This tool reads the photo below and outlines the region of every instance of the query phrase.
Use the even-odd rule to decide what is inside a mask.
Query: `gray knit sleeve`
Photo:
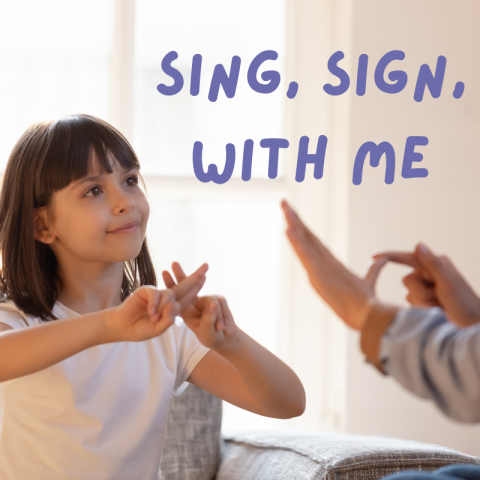
[[[467,328],[459,328],[450,322],[441,308],[417,308],[401,309],[383,335],[380,345],[380,358],[384,371],[393,377],[408,390],[421,397],[433,400],[442,412],[451,418],[463,422],[472,423],[480,421],[480,323]]]

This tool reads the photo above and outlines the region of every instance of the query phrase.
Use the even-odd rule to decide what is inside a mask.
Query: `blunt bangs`
[[[114,172],[107,157],[107,152],[111,153],[123,168],[141,168],[137,156],[127,140],[120,132],[103,120],[89,115],[71,115],[51,122],[45,130],[45,138],[46,142],[44,154],[39,157],[37,168],[39,173],[34,186],[34,202],[35,208],[47,205],[53,193],[66,187],[72,183],[87,176],[89,171],[89,165],[94,155],[98,161],[102,174]]]

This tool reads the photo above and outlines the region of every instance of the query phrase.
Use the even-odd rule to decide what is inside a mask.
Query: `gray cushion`
[[[193,385],[189,385],[187,389],[178,397],[173,396],[170,406],[167,428],[161,463],[162,480],[212,480],[218,468],[220,457],[221,427],[222,415],[222,401]]]
[[[480,464],[480,459],[445,447],[387,437],[354,435],[285,430],[287,431],[241,433],[224,436],[226,441],[222,452],[222,461],[216,480],[248,480],[252,479],[271,480],[285,479],[306,480],[375,480],[392,473],[407,469],[432,470],[453,463],[467,463]]]

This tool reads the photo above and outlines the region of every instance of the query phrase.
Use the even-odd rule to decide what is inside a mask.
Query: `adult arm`
[[[347,325],[361,331],[361,348],[367,358],[385,374],[390,374],[406,388],[416,395],[433,400],[444,413],[454,419],[465,422],[475,422],[480,420],[480,324],[465,328],[459,328],[448,321],[443,310],[439,308],[426,309],[401,309],[395,306],[383,304],[376,299],[373,286],[379,271],[388,260],[384,258],[372,263],[365,279],[361,279],[340,263],[303,223],[293,210],[284,201],[283,206],[288,225],[287,235],[294,249],[307,272],[312,285],[317,292]]]

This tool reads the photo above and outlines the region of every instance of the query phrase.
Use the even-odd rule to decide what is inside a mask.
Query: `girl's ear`
[[[34,209],[33,221],[34,233],[34,238],[39,241],[43,243],[49,243],[53,242],[53,238],[46,224],[46,207],[41,207]]]

